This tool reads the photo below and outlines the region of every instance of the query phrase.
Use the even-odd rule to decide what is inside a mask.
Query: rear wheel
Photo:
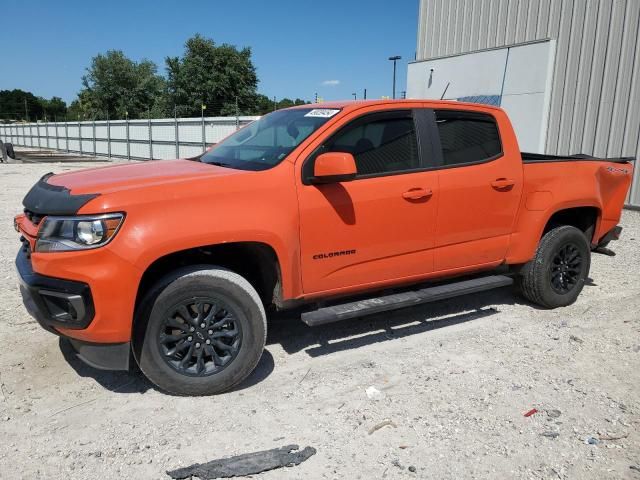
[[[583,287],[590,268],[590,246],[588,240],[583,232],[572,226],[561,226],[551,230],[544,235],[540,242],[534,259],[525,265],[520,273],[519,282],[522,293],[528,300],[547,308],[554,308],[569,305],[575,302]]]
[[[136,356],[142,372],[157,386],[171,393],[186,395],[210,395],[228,390],[248,376],[258,363],[265,344],[266,334],[266,318],[263,306],[255,289],[241,276],[225,269],[206,266],[197,266],[177,271],[159,282],[147,298],[141,310],[141,325],[136,333]]]

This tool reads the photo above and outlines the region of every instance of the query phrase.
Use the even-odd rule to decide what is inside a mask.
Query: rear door
[[[431,155],[429,147],[417,141],[416,129],[421,128],[420,116],[414,116],[414,110],[404,109],[364,114],[352,113],[337,131],[320,141],[304,161],[301,178],[313,173],[313,159],[320,153],[332,151],[346,152],[354,155],[358,173],[354,181],[322,185],[310,185],[302,181],[298,186],[300,221],[302,282],[305,294],[341,290],[352,290],[397,279],[424,276],[433,270],[433,251],[438,188],[436,171],[424,171],[423,157]]]
[[[436,222],[434,261],[434,272],[500,262],[505,258],[518,209],[523,183],[522,163],[517,149],[504,148],[496,118],[485,111],[435,109],[431,117],[436,127],[431,131],[441,146],[441,158],[436,158],[439,184],[439,204]]]

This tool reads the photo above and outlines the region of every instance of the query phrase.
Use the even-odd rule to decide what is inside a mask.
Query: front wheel
[[[544,235],[539,244],[535,257],[523,267],[518,280],[522,294],[529,300],[546,308],[553,308],[570,305],[575,302],[584,285],[590,269],[590,246],[588,240],[583,232],[572,226],[561,226],[551,230]]]
[[[188,395],[209,395],[223,392],[238,384],[252,372],[261,357],[266,339],[266,318],[264,308],[256,291],[243,277],[229,270],[207,266],[195,266],[177,271],[160,281],[151,292],[142,307],[140,320],[144,326],[138,328],[136,343],[137,358],[140,368],[147,378],[162,389],[175,394]]]

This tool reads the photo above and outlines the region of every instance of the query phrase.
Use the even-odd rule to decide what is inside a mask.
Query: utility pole
[[[130,160],[130,155],[131,151],[130,146],[130,128],[129,124],[128,109],[125,113],[126,138],[127,152],[127,160]]]
[[[205,135],[206,137],[205,127],[204,112],[206,108],[206,106],[204,103],[204,99],[202,100],[201,111],[201,123],[202,133],[201,131],[202,137],[202,146],[203,152],[206,151],[206,146]]]
[[[174,125],[175,147],[175,157],[178,158],[180,157],[179,144],[179,130],[177,116],[177,106],[178,105],[174,104]]]
[[[148,124],[149,148],[149,156],[150,160],[153,160],[153,146],[152,127],[150,115],[150,111],[149,107],[147,108]]]
[[[29,121],[28,114],[27,100],[25,96],[24,100],[25,112],[25,119],[27,122]]]
[[[236,130],[240,129],[239,128],[239,111],[238,100],[238,96],[236,96],[235,99],[235,104],[236,122]]]
[[[399,61],[402,57],[398,55],[394,56],[387,58],[391,61],[393,61],[393,93],[392,98],[395,99],[396,97],[396,63],[398,59]]]
[[[273,97],[274,106],[273,111],[276,111],[277,107],[276,96]]]
[[[107,154],[109,159],[111,159],[111,134],[110,130],[111,126],[110,123],[109,110],[107,107],[106,114],[107,138]]]
[[[364,100],[368,99],[367,98],[367,90],[368,89],[364,88],[363,97]]]

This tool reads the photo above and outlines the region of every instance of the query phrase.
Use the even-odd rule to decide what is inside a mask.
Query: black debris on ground
[[[300,451],[298,445],[288,445],[280,448],[239,455],[227,458],[214,460],[206,463],[198,464],[165,472],[174,479],[179,480],[197,477],[203,480],[210,480],[220,478],[227,478],[251,475],[283,467],[298,465],[305,461],[316,453],[316,449],[312,447],[307,447]]]

